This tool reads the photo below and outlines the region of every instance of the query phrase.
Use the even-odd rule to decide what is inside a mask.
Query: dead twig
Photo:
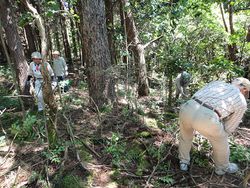
[[[100,158],[102,157],[93,149],[85,143],[83,141],[79,140],[84,146],[85,147],[97,157]],[[75,138],[79,139],[78,135],[77,137],[76,135]]]
[[[16,133],[10,145],[6,155],[4,157],[3,161],[0,165],[1,166],[5,163],[9,154],[12,147],[13,143],[15,139],[18,134],[19,133]]]
[[[172,144],[168,152],[165,156],[165,157],[160,160],[159,159],[156,165],[153,169],[152,173],[151,174],[146,182],[145,188],[149,186],[149,183],[152,177],[160,164],[170,155],[173,145],[174,144]],[[174,136],[170,141],[171,144],[174,139]],[[174,135],[176,135],[179,130],[178,130],[176,131],[175,131]]]
[[[14,181],[11,187],[11,188],[15,188],[16,183],[19,173],[21,167],[19,166],[18,165],[17,173],[16,173]]]
[[[72,130],[70,122],[65,113],[64,111],[63,116],[66,120],[67,121],[66,125],[67,131],[70,137],[70,139],[73,145],[76,155],[76,157],[79,163],[85,171],[86,170],[88,169],[88,167],[87,163],[81,161],[81,159],[79,153],[75,144],[76,143],[75,141],[75,137],[73,133],[73,130]]]

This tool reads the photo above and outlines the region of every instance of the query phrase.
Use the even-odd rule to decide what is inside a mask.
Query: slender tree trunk
[[[25,30],[28,46],[28,55],[29,59],[31,57],[31,53],[37,51],[36,49],[37,49],[35,42],[36,38],[35,40],[33,33],[35,32],[32,31],[32,27],[29,25],[25,25],[24,30]]]
[[[74,58],[77,58],[78,54],[77,52],[78,52],[77,48],[78,44],[77,41],[76,37],[77,39],[76,30],[77,30],[76,25],[74,22],[73,18],[71,19],[70,19],[71,33],[72,31],[71,35],[72,33],[72,45]]]
[[[93,105],[93,101],[99,108],[102,107],[110,101],[114,101],[115,97],[114,83],[111,81],[112,77],[110,73],[111,63],[111,58],[109,49],[108,44],[107,30],[105,16],[105,8],[104,1],[102,0],[88,1],[90,0],[81,0],[82,19],[83,47],[86,64],[88,81],[89,90],[89,94],[91,98],[91,102]]]
[[[51,32],[50,26],[46,25],[45,27],[47,35],[47,42],[48,46],[47,49],[48,57],[51,57],[52,53],[52,43],[51,34],[50,30]]]
[[[233,19],[233,8],[231,4],[229,3],[231,2],[227,3],[229,15],[229,30],[225,20],[224,11],[222,4],[220,4],[220,9],[221,13],[224,26],[226,32],[230,33],[232,35],[234,34]],[[235,43],[231,44],[229,44],[227,45],[228,49],[228,54],[229,60],[236,62],[237,62],[237,57],[236,55],[238,51],[237,47]]]
[[[18,33],[17,24],[15,20],[14,19],[13,13],[12,6],[9,0],[3,0],[5,1],[0,1],[0,15],[1,23],[5,31],[7,42],[9,49],[10,56],[14,66],[15,73],[19,88],[20,93],[23,94],[27,77],[28,64],[27,63],[24,53],[24,49],[22,45],[21,40]]]
[[[249,42],[250,42],[250,25],[248,25],[247,30],[246,41]]]
[[[24,27],[25,36],[27,47],[28,45],[27,49],[27,53],[26,55],[28,58],[29,60],[31,57],[31,53],[36,51],[37,47],[36,49],[36,45],[35,43],[36,39],[35,39],[32,27],[28,24],[25,24]],[[24,5],[22,4],[24,3],[19,3],[18,6],[20,12],[22,13],[26,13],[26,10]]]
[[[144,53],[144,47],[141,43],[138,36],[138,32],[133,18],[132,13],[130,10],[126,10],[125,13],[125,17],[127,36],[128,44],[133,52],[136,68],[138,83],[138,94],[140,97],[143,96],[148,96],[149,94],[149,86],[148,82],[146,65]],[[123,0],[124,4],[128,4],[128,0]]]
[[[115,65],[117,60],[116,59],[115,47],[115,43],[113,39],[114,33],[114,25],[113,12],[114,14],[112,0],[105,0],[106,16],[106,23],[107,27],[108,35],[109,48],[111,53],[111,61],[112,65]]]
[[[80,24],[76,23],[78,29],[77,36],[79,42],[80,50],[80,61],[82,66],[85,66],[84,48],[83,47],[83,32],[82,30],[83,20],[84,19],[80,19]],[[80,18],[84,17],[83,16],[81,9],[82,5],[80,4],[82,4],[80,0],[79,0],[76,7],[76,11],[80,17]]]
[[[40,36],[41,40],[41,49],[43,57],[43,61],[41,69],[41,71],[43,78],[43,82],[42,89],[44,102],[49,106],[49,116],[48,120],[46,124],[48,135],[49,148],[54,148],[58,142],[58,138],[56,130],[56,126],[57,120],[56,116],[57,112],[57,105],[55,100],[54,97],[51,85],[51,79],[46,67],[45,66],[44,62],[46,57],[48,48],[47,43],[47,38],[46,38],[44,22],[42,18],[35,8],[25,0],[22,0],[32,14],[34,18],[39,31]]]
[[[7,62],[6,61],[6,56],[4,50],[3,45],[4,44],[0,43],[0,64]]]
[[[60,23],[59,19],[61,18],[56,18],[56,25],[58,26],[53,28],[54,30],[55,44],[56,50],[60,51],[61,50],[60,35],[60,29],[61,31]]]
[[[237,62],[237,58],[236,54],[238,51],[236,44],[237,43],[232,43],[234,44],[230,44],[228,45],[229,53],[229,59],[232,61]],[[229,20],[230,34],[233,35],[234,35],[235,31],[234,32],[233,21],[233,5],[232,7],[231,3],[229,3]]]
[[[61,30],[63,38],[63,42],[65,53],[65,58],[70,65],[72,62],[72,58],[70,44],[68,40],[69,37],[68,36],[67,28],[66,19],[64,16],[61,16],[60,19]],[[59,3],[61,7],[61,10],[64,10],[64,6],[60,0],[58,0]]]
[[[127,65],[128,65],[128,44],[126,27],[125,20],[125,16],[124,5],[123,0],[120,0],[120,8],[119,6],[120,12],[120,17],[122,32],[124,37],[125,37],[124,41],[124,45],[123,50],[127,51],[126,52],[126,55],[123,55],[122,58],[124,64]]]

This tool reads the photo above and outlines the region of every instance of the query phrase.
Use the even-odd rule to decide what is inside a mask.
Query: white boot
[[[180,170],[185,171],[189,170],[188,169],[188,164],[184,163],[180,163]]]
[[[238,164],[233,163],[229,163],[228,167],[224,168],[215,168],[215,173],[218,175],[224,175],[226,173],[236,173],[239,169],[237,165]]]

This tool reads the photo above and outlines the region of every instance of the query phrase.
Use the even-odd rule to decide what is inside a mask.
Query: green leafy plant
[[[61,145],[60,147],[59,145],[54,148],[56,149],[50,150],[43,152],[44,157],[45,156],[53,163],[59,164],[61,161],[61,156],[64,151],[65,151],[65,147]]]
[[[13,123],[10,129],[11,133],[13,136],[16,135],[16,139],[19,140],[23,141],[24,140],[33,140],[35,137],[37,133],[34,128],[35,127],[40,125],[39,121],[37,120],[36,116],[32,115],[27,115],[24,121],[17,120],[15,123]]]
[[[165,183],[163,184],[172,185],[174,183],[174,179],[169,175],[165,175],[167,176],[159,177],[159,181]]]
[[[106,152],[112,155],[112,163],[116,166],[120,166],[120,163],[125,159],[126,143],[120,141],[121,137],[119,134],[115,133],[113,133],[111,138],[112,139],[108,141],[108,147],[106,148]]]
[[[235,142],[232,142],[230,143],[231,147],[230,145],[230,150],[231,152],[230,157],[233,162],[246,162],[250,161],[250,149],[245,147],[241,145],[236,144]]]

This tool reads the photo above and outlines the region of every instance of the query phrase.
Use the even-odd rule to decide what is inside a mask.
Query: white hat
[[[58,51],[54,51],[53,50],[52,55],[60,55],[60,52]]]
[[[32,60],[34,58],[42,59],[42,56],[40,52],[33,52],[31,55]]]
[[[249,92],[250,90],[250,81],[247,79],[242,77],[238,77],[240,78],[235,78],[237,79],[233,80],[232,84],[245,87],[245,89],[246,87]]]

